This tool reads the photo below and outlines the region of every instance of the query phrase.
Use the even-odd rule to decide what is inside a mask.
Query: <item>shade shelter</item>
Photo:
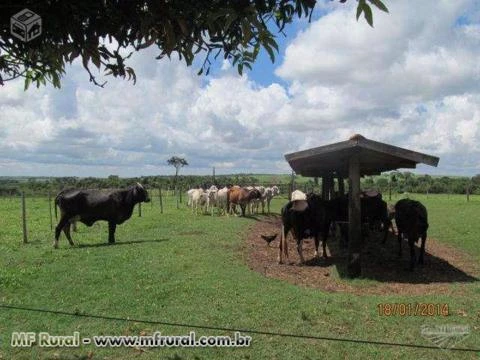
[[[360,177],[367,175],[377,175],[383,172],[403,168],[415,168],[417,164],[421,163],[437,167],[439,161],[438,157],[425,154],[368,139],[356,133],[349,140],[284,155],[286,159],[296,174],[308,177],[322,177],[322,194],[325,198],[329,198],[333,191],[333,178],[338,177],[340,191],[343,191],[343,179],[348,178],[349,184],[349,236],[347,274],[351,277],[358,277],[361,273],[361,232]]]

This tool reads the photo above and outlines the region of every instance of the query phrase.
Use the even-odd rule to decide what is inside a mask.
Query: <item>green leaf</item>
[[[28,89],[32,79],[31,78],[27,73],[27,77],[25,79],[24,87],[24,91],[26,91]]]
[[[360,16],[363,11],[363,5],[362,7],[363,1],[360,0],[358,5],[357,7],[356,20],[357,18],[357,22]]]
[[[385,6],[381,0],[367,0],[374,5],[379,9],[387,13],[389,12],[387,7]]]
[[[262,44],[264,48],[267,52],[269,56],[271,61],[272,61],[273,64],[275,60],[275,55],[273,50],[267,43],[263,43],[265,44]]]
[[[369,5],[365,3],[364,4],[363,8],[364,16],[368,24],[372,27],[373,27],[373,16],[372,11]]]
[[[99,51],[94,51],[90,54],[92,55],[91,58],[94,65],[99,69],[100,69],[101,64],[100,60],[100,56],[98,52]]]

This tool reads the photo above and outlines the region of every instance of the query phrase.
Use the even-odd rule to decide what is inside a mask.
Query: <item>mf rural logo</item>
[[[430,326],[426,325],[422,325],[421,330],[421,335],[431,341],[441,349],[451,349],[464,340],[471,334],[471,330],[469,326],[459,325],[436,325]]]
[[[28,9],[24,9],[11,17],[10,22],[10,30],[12,35],[17,38],[25,42],[31,41],[36,38],[41,34],[42,28],[42,21],[40,16],[32,11]]]

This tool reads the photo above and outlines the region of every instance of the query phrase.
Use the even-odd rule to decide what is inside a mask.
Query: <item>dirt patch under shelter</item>
[[[478,281],[480,277],[480,269],[473,257],[459,250],[430,238],[426,240],[425,264],[416,266],[413,272],[407,270],[410,256],[408,243],[404,240],[402,257],[398,258],[398,244],[396,236],[390,232],[386,243],[382,245],[380,237],[370,233],[363,250],[362,278],[376,281],[371,283],[355,284],[346,277],[346,262],[347,250],[340,245],[339,239],[330,235],[327,242],[328,258],[314,259],[314,239],[308,239],[303,242],[304,256],[307,263],[302,266],[298,265],[299,259],[295,242],[290,233],[287,238],[290,264],[278,265],[278,247],[281,229],[281,219],[277,214],[263,218],[250,227],[246,241],[247,262],[250,268],[272,278],[281,279],[296,285],[318,288],[328,292],[346,292],[359,295],[368,294],[424,295],[437,294],[447,295],[461,291],[462,285]],[[277,238],[269,245],[260,235],[270,235],[278,233]],[[321,244],[318,251],[321,255]]]

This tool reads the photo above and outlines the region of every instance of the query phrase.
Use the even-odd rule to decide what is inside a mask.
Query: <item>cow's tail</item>
[[[54,207],[55,219],[58,219],[57,211],[57,207],[59,199],[59,194],[55,197],[54,202]]]

